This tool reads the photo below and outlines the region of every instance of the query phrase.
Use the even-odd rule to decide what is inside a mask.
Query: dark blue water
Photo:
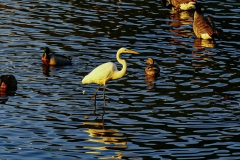
[[[0,4],[0,53],[1,74],[13,74],[18,81],[18,89],[15,94],[1,96],[0,124],[0,158],[10,160],[25,159],[136,159],[240,159],[240,149],[239,135],[240,131],[239,92],[240,77],[239,70],[239,51],[240,3],[235,0],[231,1],[213,1],[203,2],[206,14],[212,16],[221,35],[221,39],[213,41],[196,39],[192,29],[193,15],[194,11],[176,13],[162,7],[161,1],[134,1],[128,2],[120,1],[71,1],[61,0],[40,2],[4,0]],[[121,55],[127,60],[128,66],[127,73],[120,79],[108,82],[106,92],[106,104],[105,108],[101,89],[98,93],[96,110],[94,113],[94,102],[91,98],[98,85],[94,84],[82,85],[81,81],[84,76],[100,64],[110,61],[115,62],[120,70],[121,66],[116,60],[115,55],[117,50],[122,47],[138,51],[140,55]],[[73,60],[72,66],[46,68],[42,65],[41,58],[43,51],[46,46],[56,53],[72,56]],[[151,56],[160,67],[160,76],[156,79],[146,79],[144,71],[146,59]]]

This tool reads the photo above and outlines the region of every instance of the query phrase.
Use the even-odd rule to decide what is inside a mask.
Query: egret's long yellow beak
[[[139,52],[134,52],[136,51],[130,50],[128,48],[127,53],[134,54],[139,54]]]

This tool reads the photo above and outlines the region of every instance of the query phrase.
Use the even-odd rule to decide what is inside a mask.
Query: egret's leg
[[[96,102],[94,105],[94,114],[96,117]]]
[[[99,89],[102,85],[99,85],[99,86],[94,93],[94,96],[96,100],[96,95]]]
[[[96,96],[99,89],[102,85],[99,85],[99,86],[96,90],[94,94],[95,106],[95,112],[96,110]]]
[[[106,106],[105,97],[105,93],[106,85],[105,85],[103,90],[103,94],[104,104],[104,109]]]

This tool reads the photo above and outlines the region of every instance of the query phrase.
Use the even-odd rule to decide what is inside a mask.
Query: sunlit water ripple
[[[240,159],[239,125],[239,86],[240,80],[239,75],[239,23],[240,3],[234,0],[220,2],[215,0],[201,3],[205,6],[206,14],[212,16],[218,29],[221,33],[221,39],[214,41],[203,41],[196,39],[192,29],[193,15],[194,11],[174,13],[162,6],[160,1],[134,1],[130,2],[108,1],[71,1],[61,0],[40,2],[4,0],[0,4],[0,53],[1,74],[12,74],[18,79],[18,89],[15,94],[3,95],[0,100],[1,104],[0,134],[1,142],[0,151],[2,159],[55,159],[163,159],[219,159],[223,158]],[[108,61],[116,62],[115,53],[122,46],[140,52],[140,55],[122,55],[128,62],[127,74],[120,79],[108,82],[106,93],[106,107],[104,111],[104,103],[101,89],[97,97],[97,109],[94,115],[94,102],[91,98],[97,86],[96,84],[82,85],[80,80],[96,66]],[[47,68],[42,65],[41,58],[43,50],[47,46],[56,53],[72,56],[74,65],[54,68]],[[152,57],[160,67],[160,76],[156,80],[146,79],[144,70],[147,57]],[[122,66],[117,63],[118,69]]]

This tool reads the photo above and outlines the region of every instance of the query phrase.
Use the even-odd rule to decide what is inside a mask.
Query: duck
[[[146,76],[153,76],[154,77],[159,76],[160,69],[159,69],[158,65],[154,64],[154,60],[150,57],[150,59],[149,57],[145,63],[146,64],[148,64],[148,66],[146,66],[145,71]]]
[[[2,75],[0,78],[0,90],[3,91],[11,90],[13,91],[17,90],[17,81],[15,77],[16,76],[10,75]]]
[[[49,47],[45,47],[44,52],[41,59],[43,63],[43,64],[47,65],[56,66],[71,65],[72,64],[71,59],[71,57],[57,54],[50,53],[52,52],[50,51]]]
[[[196,3],[196,0],[162,0],[163,5],[169,7],[171,7],[178,11],[186,10],[190,10],[194,8]],[[168,5],[165,4],[169,3],[168,4]]]
[[[218,32],[215,26],[214,22],[210,16],[208,16],[204,17],[204,11],[203,7],[200,3],[196,3],[196,11],[194,13],[193,29],[195,34],[198,38],[207,39],[213,39],[214,37],[218,37]]]

